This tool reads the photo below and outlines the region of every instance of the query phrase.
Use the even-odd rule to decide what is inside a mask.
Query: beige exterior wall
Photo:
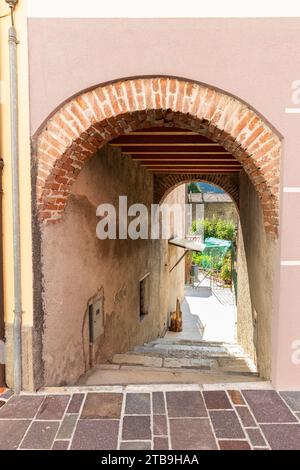
[[[26,345],[26,352],[23,365],[26,370],[26,387],[32,387],[32,376],[31,341],[26,333],[27,329],[31,327],[33,322],[32,265],[31,214],[31,165],[29,121],[28,59],[26,1],[21,1],[15,10],[15,23],[19,43],[17,47],[18,57],[19,126],[20,172],[20,197],[21,229],[21,260],[23,327],[25,332],[24,345]],[[4,249],[4,291],[5,315],[8,356],[7,375],[11,378],[12,370],[12,357],[10,353],[12,349],[12,331],[14,303],[13,270],[12,200],[11,177],[10,117],[10,105],[8,31],[10,24],[10,17],[0,19],[0,42],[1,46],[0,63],[1,96],[0,111],[0,154],[4,161],[3,182],[3,227]],[[0,5],[1,15],[9,10],[7,4],[1,0]]]
[[[298,307],[300,300],[299,282],[300,276],[300,251],[299,236],[300,224],[295,222],[299,217],[299,160],[297,156],[300,140],[298,115],[285,113],[285,107],[292,107],[292,83],[297,77],[296,73],[299,68],[299,18],[275,19],[154,19],[150,20],[138,19],[46,19],[30,18],[29,23],[30,57],[30,112],[29,116],[26,0],[21,0],[16,10],[15,21],[18,32],[19,89],[21,210],[22,256],[22,296],[24,329],[32,325],[32,270],[30,156],[28,121],[30,116],[32,134],[36,131],[43,121],[59,105],[75,93],[93,85],[127,76],[137,76],[159,74],[170,76],[185,77],[203,82],[224,90],[244,100],[264,115],[285,137],[284,169],[282,183],[285,189],[281,196],[281,210],[282,220],[280,238],[281,255],[276,258],[275,276],[277,288],[273,327],[273,383],[278,387],[299,387],[299,364],[292,361],[293,345],[299,338],[299,320]],[[7,30],[9,25],[9,18],[0,21],[1,54],[0,59],[0,70],[3,93],[0,108],[1,129],[0,134],[1,155],[4,160],[4,257],[5,313],[9,332],[13,316],[13,298],[11,192],[9,120],[9,98]],[[280,68],[273,70],[279,56],[281,60]],[[26,355],[30,369],[30,347]],[[1,13],[8,7],[1,1]],[[121,38],[116,49],[115,37]],[[8,349],[11,344],[11,338],[8,334]],[[10,357],[9,374],[12,370],[12,362]],[[29,369],[27,377],[33,377]],[[201,35],[206,41],[198,40]]]

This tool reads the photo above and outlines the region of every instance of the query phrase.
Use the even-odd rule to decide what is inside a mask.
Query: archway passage
[[[273,239],[278,237],[278,217],[279,177],[281,146],[279,137],[259,115],[244,103],[231,96],[204,85],[180,79],[160,77],[129,79],[108,84],[80,94],[70,100],[55,112],[36,137],[37,172],[36,189],[38,215],[42,223],[54,222],[60,219],[64,210],[73,184],[84,165],[96,151],[108,142],[121,136],[142,129],[164,127],[189,130],[201,136],[201,144],[219,144],[228,159],[234,158],[232,172],[242,167],[249,176],[260,198],[264,215],[265,230]],[[198,167],[188,167],[186,154],[179,154],[176,173],[199,173]],[[174,173],[174,162],[172,158],[172,166],[165,165],[163,173]],[[156,166],[151,166],[151,172],[162,173]],[[207,173],[212,173],[210,156],[209,167]],[[227,172],[226,168],[222,167],[220,173]],[[201,173],[205,173],[206,167],[202,167]],[[194,154],[197,161],[200,157]]]
[[[281,143],[279,138],[264,120],[247,105],[226,94],[200,84],[178,79],[156,77],[121,81],[98,87],[72,98],[58,109],[35,137],[36,200],[39,223],[35,227],[40,248],[35,261],[36,290],[35,315],[36,367],[39,371],[38,386],[75,383],[79,376],[90,367],[90,359],[109,358],[134,346],[153,339],[163,333],[179,293],[177,286],[183,271],[170,270],[180,256],[179,248],[169,248],[167,240],[108,240],[99,242],[95,237],[96,209],[100,203],[107,202],[115,205],[119,195],[127,194],[130,205],[140,201],[149,208],[152,203],[186,201],[179,185],[191,181],[205,181],[225,189],[240,210],[241,233],[245,235],[239,244],[241,273],[240,308],[241,341],[253,357],[256,342],[258,360],[263,377],[270,377],[273,274],[272,268],[278,228],[278,204]],[[101,312],[102,323],[99,334],[90,355],[89,316],[94,308]],[[150,314],[141,319],[138,310],[141,293],[150,289],[141,287],[150,272],[151,296]],[[174,187],[179,192],[175,196],[171,194]],[[256,259],[266,258],[266,262],[258,263]]]

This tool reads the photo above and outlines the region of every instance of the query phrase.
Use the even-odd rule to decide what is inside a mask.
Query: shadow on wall
[[[270,379],[271,371],[271,332],[273,309],[273,295],[274,271],[277,246],[277,242],[267,235],[264,226],[264,219],[259,198],[245,171],[240,174],[240,222],[237,252],[238,284],[237,300],[238,304],[237,312],[238,318],[238,340],[245,350],[257,363],[259,373],[262,378]]]
[[[174,307],[177,297],[183,299],[184,265],[180,264],[172,273],[172,279],[169,273],[169,266],[174,264],[180,255],[181,250],[176,248],[170,252],[166,240],[98,240],[95,233],[97,223],[96,208],[102,202],[117,203],[119,195],[128,195],[128,204],[141,202],[148,206],[153,202],[153,176],[128,158],[121,158],[117,151],[107,146],[96,154],[84,167],[73,187],[63,218],[57,224],[50,224],[42,227],[42,260],[45,320],[45,328],[43,338],[43,356],[45,367],[45,385],[73,384],[93,363],[109,361],[115,353],[125,352],[137,345],[154,339],[165,331],[169,313]],[[151,293],[148,312],[141,321],[140,316],[140,280],[146,273],[150,273],[150,287]],[[103,320],[96,327],[96,337],[90,346],[91,329],[90,318],[98,309]],[[168,197],[185,203],[185,192],[184,187]]]

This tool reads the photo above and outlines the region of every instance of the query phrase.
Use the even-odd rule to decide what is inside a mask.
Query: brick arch
[[[200,174],[174,174],[163,176],[159,176],[155,178],[155,203],[161,203],[170,192],[181,184],[201,181],[214,185],[224,190],[232,199],[237,209],[239,208],[239,183],[237,175],[211,174]]]
[[[73,183],[87,160],[101,147],[114,138],[134,130],[156,126],[173,126],[195,131],[220,144],[240,162],[253,183],[261,200],[266,229],[272,236],[277,236],[278,220],[279,177],[281,146],[280,139],[262,118],[246,104],[231,96],[207,86],[182,79],[159,77],[123,80],[97,87],[74,97],[60,107],[49,119],[41,131],[35,136],[37,177],[36,182],[36,201],[39,220],[44,223],[57,221],[61,218]]]

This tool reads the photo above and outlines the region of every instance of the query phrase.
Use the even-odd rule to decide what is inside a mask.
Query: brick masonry
[[[0,409],[0,449],[41,449],[64,450],[72,449],[105,450],[139,450],[200,450],[283,450],[287,449],[300,450],[300,391],[278,393],[273,390],[252,389],[248,390],[212,390],[202,391],[195,386],[181,388],[177,386],[156,386],[155,391],[144,386],[138,389],[115,387],[111,390],[87,392],[78,390],[74,393],[70,392],[48,395],[42,394],[2,397],[3,405]]]
[[[192,82],[173,78],[155,77],[156,78],[130,79],[100,86],[76,96],[60,107],[50,118],[34,138],[37,171],[36,190],[38,216],[41,222],[55,222],[61,217],[70,193],[71,186],[87,160],[101,147],[114,138],[134,130],[156,126],[172,126],[195,131],[220,144],[240,162],[253,183],[260,197],[264,214],[266,231],[275,238],[278,232],[278,214],[279,180],[281,145],[279,138],[261,118],[244,103],[231,96],[211,88]],[[173,174],[168,181],[175,179]]]

